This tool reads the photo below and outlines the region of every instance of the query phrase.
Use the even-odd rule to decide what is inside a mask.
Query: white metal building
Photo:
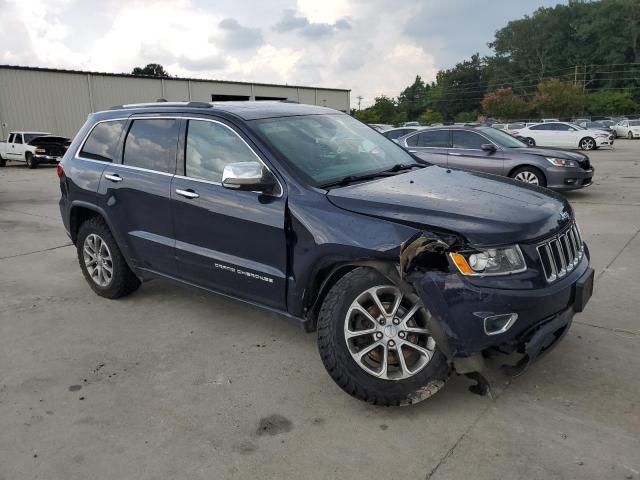
[[[324,106],[347,112],[350,107],[350,90],[326,88],[181,78],[155,78],[143,76],[0,65],[0,131],[2,139],[6,139],[8,132],[17,130],[50,132],[59,135],[73,137],[91,112],[107,109],[115,105],[155,101],[161,98],[172,101],[277,100],[288,100],[304,103]]]

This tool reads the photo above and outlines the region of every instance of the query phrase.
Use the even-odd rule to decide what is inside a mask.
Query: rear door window
[[[407,139],[407,143],[409,146],[439,148],[449,148],[449,130],[443,129],[445,130],[424,131]]]
[[[467,131],[463,130],[453,130],[453,148],[464,149],[475,149],[480,150],[482,145],[490,142],[480,135],[474,132]]]
[[[96,124],[84,144],[80,152],[80,156],[84,158],[109,162],[113,162],[116,158],[122,133],[127,120],[116,120],[112,121],[107,121]]]
[[[146,119],[134,120],[130,128],[124,145],[123,160],[124,165],[167,173],[172,172],[174,168],[179,134],[179,119],[171,119],[159,118],[157,119]]]
[[[8,138],[8,143],[13,143],[14,141],[14,135],[15,134],[11,133]]]

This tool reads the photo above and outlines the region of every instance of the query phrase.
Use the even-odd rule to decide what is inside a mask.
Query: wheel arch
[[[534,169],[542,174],[542,175],[545,180],[545,182],[547,178],[543,169],[536,165],[531,163],[520,163],[522,164],[518,164],[509,170],[508,175],[510,178],[518,169],[525,168],[530,168]]]

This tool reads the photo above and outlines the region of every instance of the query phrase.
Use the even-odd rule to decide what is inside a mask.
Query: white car
[[[640,138],[640,120],[622,120],[613,127],[618,137],[624,137],[630,139],[636,138]]]
[[[522,122],[518,122],[514,123],[494,124],[492,124],[491,127],[502,130],[506,131],[508,133],[513,134],[513,132],[517,132],[521,129],[525,128],[526,124]]]
[[[535,146],[558,147],[587,150],[592,150],[604,146],[609,146],[613,145],[614,139],[613,133],[608,133],[601,130],[587,129],[565,122],[547,122],[529,126],[511,133],[521,138],[531,147]]]

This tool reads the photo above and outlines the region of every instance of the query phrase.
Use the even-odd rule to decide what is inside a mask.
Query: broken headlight
[[[453,262],[461,274],[468,276],[499,275],[504,275],[522,272],[526,270],[526,264],[522,253],[518,245],[508,247],[460,252],[453,252],[449,254]]]

